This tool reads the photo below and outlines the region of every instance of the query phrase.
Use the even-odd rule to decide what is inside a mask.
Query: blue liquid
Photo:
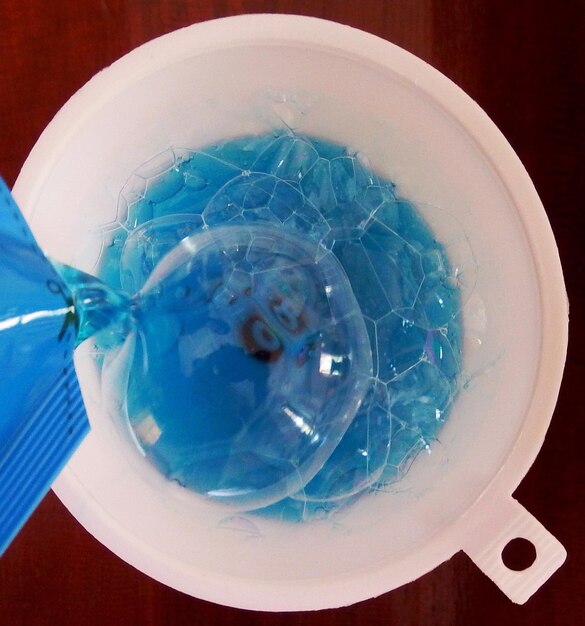
[[[145,455],[164,475],[193,490],[238,509],[250,509],[297,520],[347,504],[372,489],[382,489],[401,478],[413,457],[434,442],[456,395],[461,362],[460,296],[446,252],[411,203],[396,196],[394,185],[367,168],[348,149],[326,141],[289,134],[234,139],[196,152],[167,153],[168,161],[147,177],[142,194],[123,192],[119,223],[109,226],[99,273],[111,287],[133,294],[137,313],[129,381],[115,392],[124,396],[130,426]]]

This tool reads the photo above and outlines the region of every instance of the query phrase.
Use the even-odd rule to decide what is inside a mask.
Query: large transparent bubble
[[[368,387],[372,372],[371,349],[365,324],[346,276],[335,255],[313,241],[267,225],[236,225],[205,229],[180,241],[145,278],[135,302],[138,334],[128,386],[128,416],[144,453],[169,477],[194,490],[238,508],[251,509],[270,504],[298,491],[309,482],[331,455],[356,416]],[[172,387],[161,393],[161,380]],[[135,278],[141,269],[134,267]]]

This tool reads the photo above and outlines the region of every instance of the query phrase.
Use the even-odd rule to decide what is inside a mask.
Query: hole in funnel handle
[[[525,571],[533,565],[537,557],[536,548],[532,542],[521,537],[516,537],[507,543],[502,551],[501,556],[503,562],[505,566],[514,571]]]

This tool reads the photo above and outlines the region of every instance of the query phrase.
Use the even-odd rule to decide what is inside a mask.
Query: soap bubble
[[[346,276],[335,256],[311,239],[300,238],[281,228],[263,225],[207,228],[182,240],[150,271],[147,263],[142,287],[136,298],[137,339],[129,377],[127,396],[129,422],[146,456],[170,478],[191,489],[237,508],[250,509],[266,506],[300,490],[318,472],[351,425],[369,387],[372,374],[371,348],[365,324]],[[161,392],[161,380],[167,381],[171,388]]]

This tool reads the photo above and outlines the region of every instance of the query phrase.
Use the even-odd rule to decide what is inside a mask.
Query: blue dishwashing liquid
[[[357,496],[399,480],[414,455],[433,444],[456,395],[461,363],[460,292],[446,252],[411,202],[399,197],[394,186],[365,165],[361,156],[331,142],[287,132],[230,140],[195,151],[171,150],[139,169],[121,194],[118,221],[104,227],[105,244],[98,272],[111,288],[134,296],[124,305],[132,311],[131,322],[121,317],[118,343],[126,345],[129,375],[110,391],[122,397],[131,431],[146,457],[169,479],[233,508],[299,519],[352,502]]]

